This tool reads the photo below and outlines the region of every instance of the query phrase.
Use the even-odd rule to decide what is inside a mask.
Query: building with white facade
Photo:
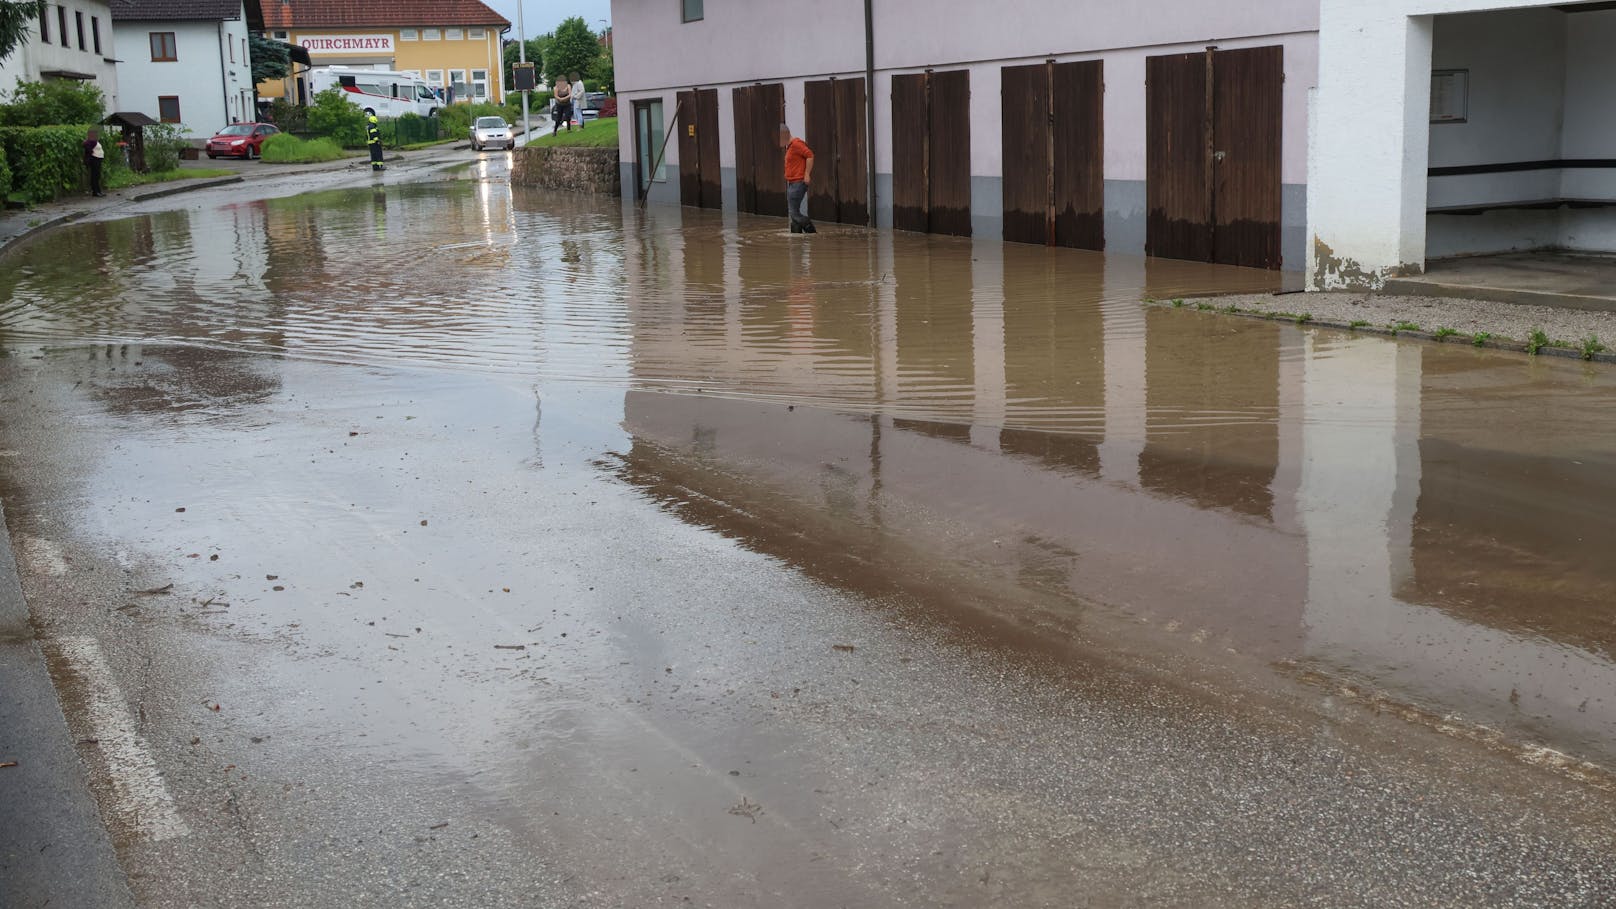
[[[62,79],[92,82],[104,92],[109,110],[117,110],[118,87],[112,18],[109,3],[104,0],[64,0],[40,4],[41,15],[22,46],[0,62],[0,92],[10,92],[19,81],[43,81]]]
[[[614,0],[623,184],[651,200],[770,214],[785,212],[776,125],[785,121],[817,151],[811,214],[827,220],[1301,271],[1311,287],[1380,287],[1388,278],[1422,272],[1430,259],[1516,250],[1616,251],[1616,9],[1608,2],[1464,0],[1142,0],[1127,5],[1087,0],[1028,0],[1010,6],[906,0],[826,0],[805,11],[787,0]]]
[[[1550,1],[1502,3],[1492,0],[1323,0],[1319,84],[1316,104],[1310,193],[1310,283],[1317,288],[1379,286],[1390,278],[1422,271],[1428,259],[1519,250],[1616,251],[1616,10],[1611,3]]]
[[[889,0],[826,0],[808,7],[785,0],[614,0],[613,9],[624,187],[636,187],[651,199],[769,213],[785,211],[774,134],[784,120],[817,151],[810,210],[816,218],[865,223],[873,193],[875,225],[1298,270],[1306,258],[1307,104],[1317,69],[1319,0],[1141,0],[1127,5],[1091,0],[1028,0],[1011,5]],[[653,168],[669,125],[678,125],[657,169]]]
[[[189,135],[207,137],[230,123],[252,121],[256,114],[248,32],[263,28],[257,0],[112,0],[112,18],[120,49],[121,109],[144,113],[162,122],[183,125]]]

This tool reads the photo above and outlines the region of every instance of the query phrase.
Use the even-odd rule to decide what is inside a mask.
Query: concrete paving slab
[[[1387,281],[1387,293],[1463,298],[1609,312],[1616,312],[1616,256],[1555,252],[1522,252],[1431,261],[1425,274]]]

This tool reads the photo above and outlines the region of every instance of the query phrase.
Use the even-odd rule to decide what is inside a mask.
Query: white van
[[[313,94],[335,87],[343,91],[347,100],[359,108],[373,107],[380,118],[397,118],[409,112],[425,117],[434,115],[443,103],[417,74],[356,67],[328,66],[309,70],[310,87]]]

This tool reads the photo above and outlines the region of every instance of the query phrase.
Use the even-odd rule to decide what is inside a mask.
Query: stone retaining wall
[[[525,185],[550,189],[617,196],[621,194],[617,148],[575,147],[525,147],[514,150],[511,180],[513,185]]]

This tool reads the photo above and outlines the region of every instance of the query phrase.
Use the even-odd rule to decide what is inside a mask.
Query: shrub
[[[82,187],[86,177],[83,162],[83,142],[89,126],[44,126],[40,127],[0,127],[0,146],[4,147],[13,190],[20,192],[31,202],[52,201],[64,192]]]
[[[346,100],[346,93],[337,88],[331,88],[315,94],[313,104],[307,109],[307,123],[309,131],[319,136],[332,138],[343,147],[359,147],[365,145],[367,138],[364,111]]]
[[[307,108],[282,98],[273,100],[268,107],[268,119],[282,131],[295,133],[307,130]]]
[[[144,128],[145,158],[148,171],[155,172],[162,172],[174,170],[180,166],[181,152],[189,143],[184,137],[185,127],[177,124],[160,124]]]
[[[267,138],[262,145],[262,160],[269,163],[308,163],[335,160],[343,157],[344,153],[341,146],[333,139],[326,137],[307,140],[285,133],[278,133]]]
[[[12,174],[9,166],[7,162],[7,156],[0,150],[0,201],[3,201],[5,197],[9,195],[12,185]]]
[[[29,127],[100,122],[105,117],[105,98],[100,89],[89,83],[70,80],[55,80],[47,82],[20,81],[0,105],[0,126],[14,126]]]

